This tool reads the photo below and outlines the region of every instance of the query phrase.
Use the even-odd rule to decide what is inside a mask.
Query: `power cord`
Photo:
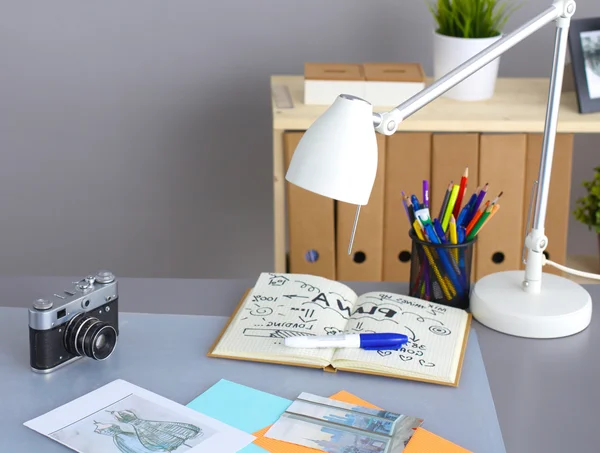
[[[577,270],[567,267],[547,259],[546,259],[544,255],[543,265],[549,265],[554,267],[562,271],[578,276],[590,279],[600,280],[600,275],[598,274],[590,273]]]

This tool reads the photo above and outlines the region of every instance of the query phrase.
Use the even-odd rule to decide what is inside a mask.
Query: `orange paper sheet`
[[[472,453],[467,450],[452,443],[422,428],[417,428],[403,453]],[[271,428],[268,426],[252,434],[256,437],[254,443],[272,453],[318,453],[322,451],[315,449],[282,441],[265,437],[266,432]],[[375,409],[382,409],[352,394],[345,391],[341,391],[329,397],[332,399],[347,403]]]

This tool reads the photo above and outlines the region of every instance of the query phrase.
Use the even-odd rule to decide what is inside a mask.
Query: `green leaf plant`
[[[427,5],[437,24],[437,33],[448,36],[463,38],[488,38],[501,35],[507,21],[511,15],[519,7],[506,0],[426,0]]]
[[[594,179],[591,181],[584,181],[582,185],[587,191],[588,194],[578,199],[576,203],[576,208],[574,212],[575,218],[582,223],[588,226],[590,230],[594,229],[596,233],[600,233],[600,167],[596,167],[594,170]]]

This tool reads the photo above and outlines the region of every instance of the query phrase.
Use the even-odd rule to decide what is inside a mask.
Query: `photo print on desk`
[[[317,449],[330,453],[400,453],[414,434],[415,430],[422,425],[423,419],[382,410],[367,408],[330,399],[307,393],[301,393],[280,418],[266,433],[266,437]]]
[[[183,452],[203,442],[215,433],[214,429],[193,421],[159,405],[146,400],[134,394],[130,395],[90,414],[86,417],[49,434],[51,438],[78,451],[89,453],[102,453],[113,452],[118,453]]]
[[[25,423],[26,426],[80,453],[136,453],[161,452],[212,453],[216,452],[233,453],[251,443],[255,438],[250,435],[153,393],[122,380],[116,380],[39,417]]]

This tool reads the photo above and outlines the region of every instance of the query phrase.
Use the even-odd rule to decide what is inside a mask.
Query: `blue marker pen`
[[[305,336],[289,337],[284,339],[285,346],[296,348],[306,348],[310,349],[317,348],[359,348],[367,350],[398,350],[408,342],[408,338],[405,334],[389,333],[369,333],[365,334],[346,334],[338,335],[316,336],[309,337]]]
[[[463,221],[462,225],[468,225],[472,217],[473,212],[472,211],[477,199],[477,194],[475,193],[470,197],[469,201],[465,207],[469,208],[467,213],[463,219]]]
[[[411,201],[414,207],[415,213],[420,209],[421,209],[421,207],[419,203],[419,201],[416,195],[412,194],[414,195],[411,195]]]
[[[457,235],[458,243],[463,243],[465,239],[466,234],[466,230],[464,226],[460,226],[459,228],[458,226]]]
[[[439,219],[435,218],[437,219],[434,219],[433,224],[435,231],[442,244],[446,244],[447,243],[447,239],[446,237]]]
[[[458,219],[456,219],[456,223],[457,227],[459,227],[465,224],[465,220],[468,215],[470,211],[470,205],[468,202],[461,210],[459,214]]]

